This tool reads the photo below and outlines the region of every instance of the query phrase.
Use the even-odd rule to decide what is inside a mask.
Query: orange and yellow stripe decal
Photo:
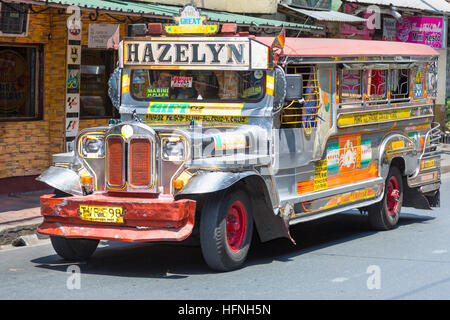
[[[327,182],[327,188],[330,188],[338,186],[375,178],[378,176],[378,168],[376,164],[372,161],[367,168],[353,170],[353,171],[343,173],[336,176],[328,177]],[[315,183],[314,179],[311,180],[301,181],[297,183],[297,193],[300,194],[316,191],[315,187]]]

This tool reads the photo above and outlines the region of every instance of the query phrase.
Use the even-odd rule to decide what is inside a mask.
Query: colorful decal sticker
[[[214,136],[215,148],[217,150],[226,150],[245,149],[247,146],[246,139],[245,135],[241,134],[226,134],[224,135],[218,135]]]
[[[360,190],[352,192],[347,193],[340,195],[339,205],[340,203],[340,205],[358,201],[364,200],[366,196],[366,192],[364,188],[363,190]]]
[[[242,103],[215,104],[213,103],[181,103],[159,102],[150,102],[147,110],[147,114],[161,114],[200,115],[223,116],[240,116],[242,111],[243,105]]]
[[[67,92],[70,93],[79,93],[80,83],[80,69],[70,69],[69,67],[67,77]]]
[[[360,149],[361,141],[361,135],[347,135],[345,136],[339,136],[339,174],[343,173],[350,172],[360,167],[361,159],[361,147]]]
[[[361,165],[367,165],[372,159],[372,154],[371,141],[369,140],[362,140],[361,143]]]
[[[194,77],[178,76],[172,76],[171,79],[171,87],[176,88],[192,88],[193,78]]]
[[[130,78],[128,74],[123,74],[122,79],[122,94],[126,93],[130,91]]]
[[[79,119],[77,118],[66,118],[66,137],[74,137],[77,135],[79,124]]]
[[[333,170],[338,170],[339,168],[339,146],[336,142],[335,144],[330,144],[327,149],[327,156],[328,170],[332,171]]]
[[[425,170],[435,168],[436,166],[436,159],[432,159],[428,160],[423,160],[421,164],[421,170]]]
[[[325,112],[329,113],[329,128],[333,128],[333,111],[334,79],[334,71],[330,69],[320,69],[319,72],[320,79],[320,83],[322,87],[322,100],[325,108]]]
[[[314,191],[326,189],[328,187],[327,180],[328,182],[327,169],[327,159],[323,159],[325,160],[320,160],[315,162],[314,169]]]
[[[79,65],[81,62],[81,50],[79,45],[68,45],[67,50],[67,59],[68,63],[73,64]]]
[[[148,88],[147,91],[147,97],[169,97],[169,88]]]
[[[401,140],[397,141],[393,141],[392,144],[392,150],[401,149],[405,148],[405,142],[404,140]]]
[[[79,94],[68,94],[70,93],[66,94],[66,113],[78,113],[80,110],[80,99]]]
[[[343,174],[339,172],[339,175],[333,176],[328,176],[327,183],[327,187],[330,188],[343,185],[374,178],[378,176],[378,167],[372,160],[367,167],[348,172]],[[298,181],[297,184],[297,190],[298,194],[302,194],[315,191],[314,186],[314,180]]]
[[[240,124],[244,124],[248,123],[248,117],[240,116],[225,116],[217,115],[219,116],[209,115],[185,115],[177,114],[173,115],[155,114],[145,114],[145,121],[150,122],[172,122],[189,123],[193,121],[202,122],[221,123]]]
[[[350,113],[346,114],[344,113],[339,115],[338,122],[339,127],[380,123],[384,122],[407,119],[419,116],[428,115],[432,115],[432,111],[428,108],[401,108],[395,109],[372,112],[360,113]]]
[[[272,76],[267,75],[266,78],[266,93],[272,96],[274,96],[274,77]]]
[[[374,187],[369,187],[343,194],[340,194],[312,201],[305,202],[301,203],[304,211],[311,213],[325,210],[333,208],[342,205],[349,204],[355,202],[367,200],[375,197],[380,195],[382,190],[382,186],[376,186]]]

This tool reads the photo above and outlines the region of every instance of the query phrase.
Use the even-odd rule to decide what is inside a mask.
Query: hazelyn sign
[[[237,70],[266,69],[269,62],[269,49],[266,45],[249,38],[227,37],[215,38],[196,38],[154,38],[150,40],[122,40],[119,51],[121,67],[134,67],[156,69],[228,69]]]

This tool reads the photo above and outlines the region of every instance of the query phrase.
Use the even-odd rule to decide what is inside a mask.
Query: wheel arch
[[[178,194],[177,197],[190,198],[194,198],[202,207],[204,199],[207,199],[208,195],[216,192],[220,192],[228,190],[240,189],[245,191],[249,197],[251,203],[254,222],[259,238],[263,242],[282,237],[289,237],[283,219],[274,213],[274,200],[271,200],[276,196],[273,189],[269,189],[263,177],[256,172],[252,171],[238,173],[226,172],[209,172],[196,175],[183,191]]]
[[[400,170],[402,175],[405,176],[413,174],[416,170],[418,166],[417,155],[417,151],[415,147],[415,142],[405,135],[400,133],[392,133],[383,139],[379,149],[378,159],[379,167],[379,176],[386,180],[389,170],[392,165],[396,166]],[[399,143],[401,147],[394,147],[395,143]]]

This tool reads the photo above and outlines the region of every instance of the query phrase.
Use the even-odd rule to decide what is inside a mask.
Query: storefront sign
[[[383,36],[382,40],[389,41],[396,41],[397,30],[396,27],[396,20],[392,18],[384,18],[383,21]]]
[[[119,24],[89,24],[88,48],[100,48],[104,49],[109,48],[113,48],[117,49],[120,40],[119,37]]]
[[[443,18],[437,17],[404,17],[396,24],[397,32],[397,41],[406,42],[425,44],[437,49],[445,48],[444,37],[444,22]]]

